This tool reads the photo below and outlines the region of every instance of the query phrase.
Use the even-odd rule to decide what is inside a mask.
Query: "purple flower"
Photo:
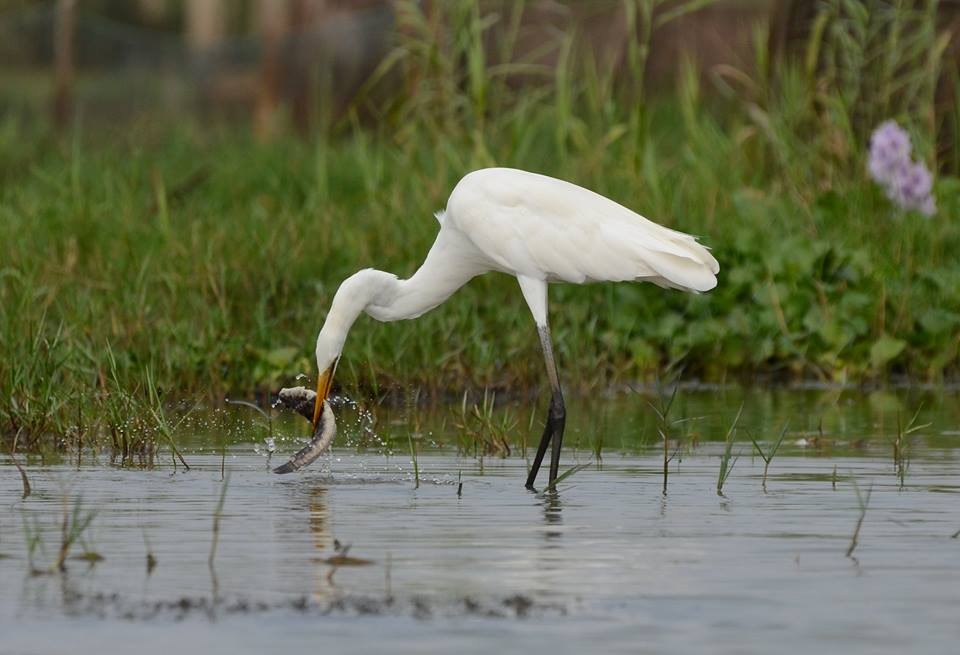
[[[869,161],[868,165],[869,171],[874,180],[881,184],[888,184],[894,177],[898,168],[905,163],[910,163],[911,144],[909,136],[895,121],[890,120],[883,123],[873,132],[870,141]]]
[[[889,198],[904,210],[916,211],[931,217],[936,211],[936,203],[932,195],[933,179],[929,170],[922,161],[913,162],[910,155],[912,149],[909,135],[893,120],[882,123],[873,133],[870,142],[868,169],[871,176],[875,181],[885,187]]]
[[[923,162],[907,162],[898,167],[888,186],[888,196],[903,209],[921,211],[929,216],[935,211],[935,204],[931,195],[932,187],[932,175]]]

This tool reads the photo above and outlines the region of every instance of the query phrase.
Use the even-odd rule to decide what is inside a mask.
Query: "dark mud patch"
[[[68,616],[136,621],[204,619],[213,620],[225,617],[279,612],[311,616],[382,617],[409,617],[420,620],[437,620],[461,618],[481,618],[511,620],[532,618],[565,616],[569,613],[567,604],[552,602],[542,602],[522,594],[515,594],[507,597],[482,599],[468,596],[454,599],[438,599],[425,596],[412,596],[408,598],[380,597],[346,594],[335,598],[318,601],[304,595],[277,601],[267,601],[243,597],[223,598],[185,596],[168,600],[135,600],[116,593],[99,593],[85,594],[74,592],[65,597],[64,611]]]

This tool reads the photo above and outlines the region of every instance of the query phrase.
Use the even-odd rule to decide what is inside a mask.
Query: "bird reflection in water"
[[[562,530],[556,528],[563,525],[562,508],[562,503],[560,499],[559,492],[555,489],[549,489],[542,494],[542,503],[544,515],[544,522],[546,527],[544,535],[548,542],[555,540],[562,536]]]
[[[333,548],[334,541],[330,529],[330,518],[327,485],[317,484],[308,490],[308,526],[313,547],[317,555],[310,559],[314,563],[313,572],[314,584],[312,594],[314,600],[318,602],[332,598],[336,593],[333,583],[328,577],[326,568],[322,563],[326,556]]]
[[[318,554],[310,559],[316,565],[314,569],[314,579],[315,583],[313,595],[315,600],[325,600],[335,595],[336,585],[334,581],[334,575],[339,568],[343,567],[371,565],[374,561],[350,555],[351,544],[343,544],[332,536],[326,486],[319,485],[309,490],[309,513],[308,524],[314,548]]]

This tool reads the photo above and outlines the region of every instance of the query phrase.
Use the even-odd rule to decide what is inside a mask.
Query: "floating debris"
[[[81,554],[70,556],[69,559],[73,560],[82,561],[86,561],[92,565],[104,560],[105,558],[97,552],[88,551]]]
[[[350,556],[349,554],[352,544],[343,545],[340,541],[335,539],[334,546],[335,555],[328,557],[314,558],[313,561],[328,564],[335,567],[346,566],[364,566],[374,564],[374,560]]]

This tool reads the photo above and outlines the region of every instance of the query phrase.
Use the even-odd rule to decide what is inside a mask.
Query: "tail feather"
[[[630,249],[637,264],[634,278],[648,280],[667,287],[696,292],[708,291],[717,285],[716,275],[719,271],[719,264],[706,247],[697,242],[695,237],[657,226],[659,230],[641,229],[625,241],[622,234],[618,235],[621,240],[616,246],[621,252],[625,249]]]
[[[669,287],[695,292],[704,292],[713,289],[717,284],[716,274],[709,264],[686,257],[680,257],[668,254],[650,251],[645,258],[646,262]]]

